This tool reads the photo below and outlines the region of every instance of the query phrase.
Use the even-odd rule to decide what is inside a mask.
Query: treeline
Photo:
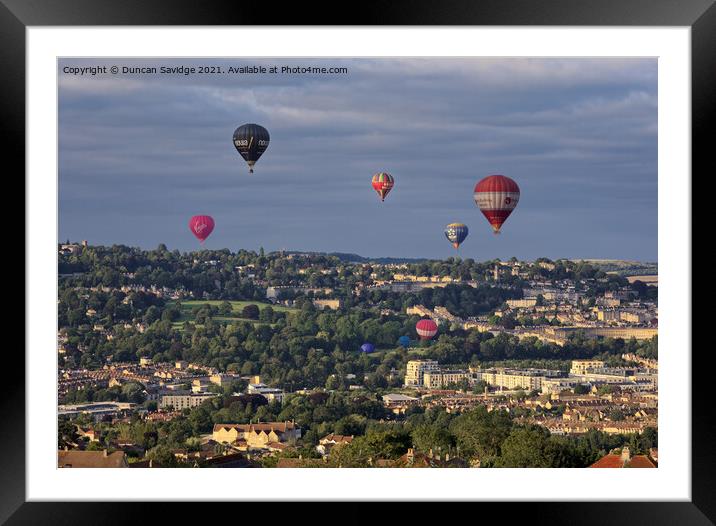
[[[496,287],[488,285],[481,285],[475,286],[450,284],[443,287],[424,288],[418,292],[412,293],[401,293],[375,289],[361,292],[360,299],[377,306],[403,312],[409,307],[416,305],[423,305],[428,308],[432,309],[437,306],[445,307],[449,312],[463,318],[481,315],[491,312],[509,299],[517,299],[522,297],[522,290],[516,288]]]
[[[316,458],[315,446],[322,437],[330,433],[355,436],[353,443],[332,450],[327,467],[371,467],[377,459],[396,460],[412,447],[415,451],[462,459],[465,465],[479,465],[483,467],[586,467],[614,448],[628,446],[633,454],[643,454],[657,445],[658,435],[656,429],[648,428],[640,435],[610,435],[594,430],[577,437],[552,436],[546,428],[521,423],[504,410],[488,411],[483,405],[460,414],[448,413],[442,408],[412,408],[402,420],[393,420],[375,395],[319,392],[305,396],[291,395],[283,405],[249,396],[221,396],[205,402],[200,407],[184,411],[183,415],[169,422],[149,422],[135,416],[129,423],[98,423],[101,447],[109,447],[118,441],[135,443],[147,450],[146,457],[157,459],[168,467],[177,464],[173,451],[178,449],[193,450],[200,448],[200,435],[210,433],[214,423],[246,423],[250,421],[293,421],[302,428],[303,434],[292,452],[265,460],[265,467],[274,466],[280,456]],[[60,444],[74,440],[73,428],[62,418],[59,426]]]
[[[547,429],[540,426],[518,423],[503,411],[488,412],[482,405],[474,409],[456,416],[439,410],[413,415],[401,424],[396,424],[388,427],[376,425],[369,427],[366,434],[355,439],[349,445],[333,450],[327,467],[374,467],[376,459],[397,459],[406,452],[408,447],[423,453],[432,452],[444,460],[446,453],[453,459],[457,458],[464,461],[464,466],[479,466],[485,468],[586,468],[614,448],[628,446],[632,454],[644,454],[657,445],[657,429],[647,428],[642,435],[610,435],[594,430],[579,436],[563,436],[551,435]]]
[[[187,321],[180,331],[171,323],[176,316],[176,306],[170,303],[162,309],[152,305],[142,318],[152,323],[142,332],[134,327],[114,326],[111,340],[99,332],[69,328],[66,332],[68,340],[62,366],[102,367],[109,359],[116,362],[135,362],[146,356],[156,363],[183,360],[242,375],[259,374],[271,384],[291,390],[304,387],[346,388],[351,383],[349,375],[355,375],[354,381],[373,388],[399,385],[408,359],[433,358],[444,364],[465,364],[485,361],[527,359],[578,359],[634,353],[646,357],[654,357],[658,342],[614,339],[597,340],[581,338],[578,333],[562,347],[533,338],[520,338],[504,333],[497,335],[443,326],[434,342],[418,342],[415,327],[418,316],[395,315],[377,316],[373,311],[362,309],[318,311],[310,301],[302,301],[298,309],[286,316],[275,313],[270,320],[253,322],[244,321],[220,322],[212,318],[221,311],[216,307],[199,307],[195,318],[203,324]],[[365,341],[375,344],[379,352],[368,355],[359,351]],[[410,349],[404,349],[396,344],[401,335],[408,335],[413,342]]]

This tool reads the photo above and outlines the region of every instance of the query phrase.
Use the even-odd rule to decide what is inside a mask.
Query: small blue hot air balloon
[[[361,347],[361,351],[365,353],[372,353],[375,349],[374,345],[368,342],[365,342]]]
[[[465,224],[459,223],[452,223],[447,225],[444,232],[447,239],[452,243],[453,247],[457,249],[463,241],[464,241],[468,234],[468,228]]]
[[[407,348],[410,344],[410,339],[408,336],[404,335],[399,338],[398,342],[402,347]]]

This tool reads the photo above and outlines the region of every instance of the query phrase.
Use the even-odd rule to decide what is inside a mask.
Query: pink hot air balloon
[[[213,218],[207,215],[198,215],[192,217],[189,222],[189,227],[194,236],[203,244],[204,242],[213,231],[215,224]]]
[[[422,319],[417,322],[416,327],[416,331],[421,340],[428,340],[433,338],[438,331],[438,327],[436,323],[431,319]]]

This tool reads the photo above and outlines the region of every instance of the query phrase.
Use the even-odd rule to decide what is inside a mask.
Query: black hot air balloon
[[[249,123],[238,127],[233,134],[233,143],[239,153],[247,163],[249,167],[249,172],[253,174],[253,167],[268,147],[270,140],[269,132],[263,127],[257,124]]]

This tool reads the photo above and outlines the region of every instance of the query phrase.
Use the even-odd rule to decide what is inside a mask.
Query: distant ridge
[[[628,260],[608,259],[591,259],[584,258],[580,259],[570,259],[570,261],[577,263],[587,263],[601,270],[610,274],[617,274],[624,277],[631,276],[645,276],[658,275],[658,264],[653,262],[641,262]]]
[[[310,251],[283,251],[284,254],[296,254],[330,256],[335,257],[344,262],[350,262],[365,263],[374,262],[383,264],[400,263],[417,263],[435,261],[435,260],[428,258],[407,258],[385,257],[364,257],[357,254],[350,253],[332,252],[328,253],[324,252]]]

